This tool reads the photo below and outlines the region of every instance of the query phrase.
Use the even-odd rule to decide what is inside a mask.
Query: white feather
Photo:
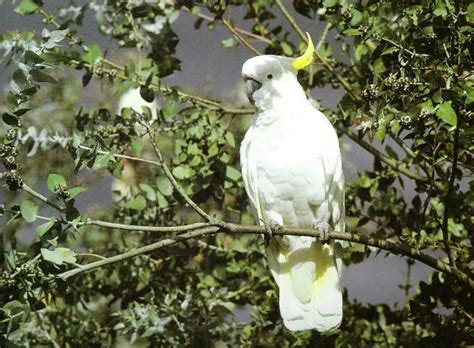
[[[265,221],[271,225],[279,224],[295,227],[325,227],[339,231],[344,231],[344,183],[338,139],[333,127],[324,115],[310,105],[293,71],[287,69],[286,58],[274,56],[259,56],[251,59],[244,64],[243,75],[262,82],[262,87],[252,95],[258,110],[255,120],[246,134],[241,146],[241,161],[244,184],[256,219]],[[286,236],[273,238],[267,248],[267,255],[270,269],[279,288],[280,310],[285,326],[291,330],[317,329],[322,332],[337,329],[342,319],[342,291],[339,280],[340,272],[333,245],[322,245],[311,237]],[[262,81],[270,72],[275,77],[270,81]]]

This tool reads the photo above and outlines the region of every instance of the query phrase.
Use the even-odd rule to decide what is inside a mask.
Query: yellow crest
[[[309,65],[310,65],[313,59],[314,50],[314,46],[311,37],[309,33],[306,33],[308,42],[307,43],[308,45],[305,52],[299,57],[293,59],[292,64],[293,68],[296,70],[300,70],[305,68]]]

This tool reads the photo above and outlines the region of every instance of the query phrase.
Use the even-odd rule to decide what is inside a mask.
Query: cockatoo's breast
[[[322,204],[328,201],[328,193],[332,190],[329,186],[334,180],[329,177],[340,162],[337,136],[332,126],[324,116],[312,107],[308,107],[280,114],[267,112],[258,115],[254,123],[247,133],[241,148],[242,157],[247,163],[242,163],[245,179],[253,184],[259,190],[254,195],[258,194],[263,213],[274,223],[283,225],[313,227],[321,220],[328,220],[328,208],[324,212],[318,209]]]

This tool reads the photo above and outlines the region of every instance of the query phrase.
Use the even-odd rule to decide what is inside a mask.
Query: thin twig
[[[238,33],[249,37],[254,39],[268,44],[272,44],[272,41],[263,36],[256,34],[240,28],[234,26],[233,29]],[[188,8],[184,7],[183,10],[194,15],[210,22],[215,22],[215,21],[219,22],[221,20],[215,19],[216,18],[201,13],[193,14]]]
[[[329,32],[332,27],[332,23],[331,22],[327,22],[325,27],[317,44],[316,49],[318,52],[322,47],[322,46],[326,40],[327,36]]]
[[[150,164],[154,166],[161,167],[161,165],[159,162],[155,161],[128,155],[111,153],[110,151],[98,150],[95,151],[99,154],[111,154],[112,156],[116,158],[127,159],[133,161],[145,163]],[[90,147],[82,145],[77,146],[82,149],[90,151],[94,151],[94,149]]]
[[[251,51],[258,56],[258,55],[262,54],[253,46],[238,33],[233,27],[230,23],[229,21],[222,19],[222,24],[228,29],[239,42],[245,46]]]
[[[176,243],[182,241],[214,233],[220,228],[217,227],[209,227],[201,229],[195,230],[181,234],[173,238],[168,238],[143,247],[132,250],[128,252],[107,258],[105,260],[101,260],[86,264],[81,268],[76,268],[66,272],[59,274],[59,277],[63,279],[67,279],[78,274],[98,268],[110,264],[126,260],[130,258],[156,250]]]
[[[405,153],[408,157],[414,160],[417,160],[417,155],[413,152],[409,146],[392,132],[389,131],[388,133],[390,136]],[[433,170],[427,166],[424,162],[419,162],[417,163],[429,178],[430,176],[431,178]]]
[[[155,133],[151,129],[148,123],[144,122],[143,124],[147,131],[151,144],[158,159],[158,161],[163,171],[166,176],[170,181],[172,185],[179,194],[186,202],[190,207],[196,211],[199,215],[205,219],[210,222],[215,221],[212,217],[201,209],[187,194],[181,184],[177,181],[172,173],[166,164],[159,148],[155,140]]]
[[[416,181],[425,183],[429,183],[429,178],[420,175],[416,173],[411,171],[399,161],[389,157],[381,152],[371,145],[367,143],[362,139],[361,139],[351,131],[348,129],[342,129],[343,133],[349,137],[352,140],[358,144],[363,148],[379,159],[393,169],[410,178]],[[439,190],[444,191],[444,185],[439,182],[433,182],[433,185]]]
[[[134,231],[155,232],[165,233],[174,232],[184,232],[201,228],[209,226],[209,223],[195,223],[186,225],[174,226],[148,226],[130,225],[90,219],[78,225],[84,226],[89,225],[115,229],[122,230]]]
[[[402,51],[404,51],[411,55],[413,57],[425,58],[429,56],[426,54],[419,54],[406,48],[399,44],[389,39],[382,37],[381,40],[390,44]]]
[[[40,193],[34,190],[26,184],[24,182],[21,188],[21,189],[32,196],[40,200],[61,212],[64,211],[64,208],[57,204],[53,202],[46,197]]]

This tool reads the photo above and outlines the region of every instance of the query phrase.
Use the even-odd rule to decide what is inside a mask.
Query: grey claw
[[[323,244],[328,244],[330,240],[329,235],[329,226],[326,222],[325,224],[318,224],[316,227],[319,233],[319,241]]]
[[[265,245],[266,247],[269,244],[271,239],[274,238],[274,234],[282,229],[282,226],[275,224],[272,225],[265,221],[263,221],[265,228],[265,229],[267,233],[264,235]]]

